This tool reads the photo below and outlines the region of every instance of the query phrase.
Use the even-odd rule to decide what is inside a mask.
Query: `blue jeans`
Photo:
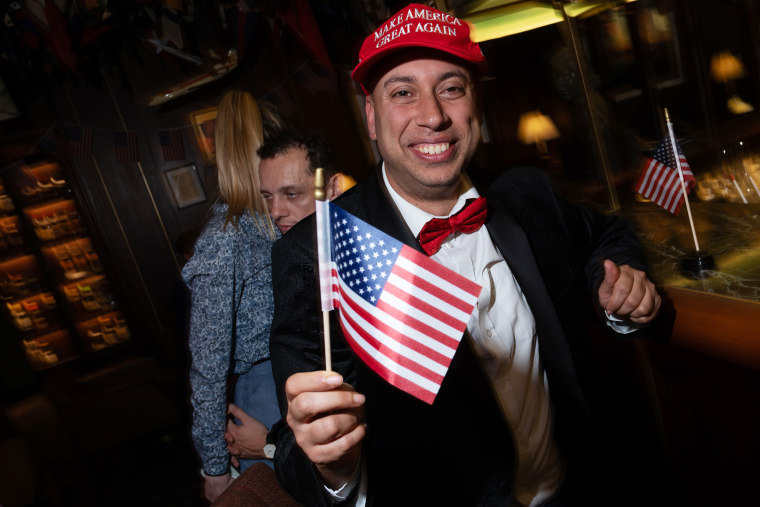
[[[239,376],[235,386],[234,403],[249,415],[257,419],[269,429],[280,417],[279,407],[277,401],[270,359],[252,366],[248,372]],[[240,469],[241,473],[253,464],[260,461],[273,468],[273,463],[267,459],[257,460],[244,460],[240,459]]]

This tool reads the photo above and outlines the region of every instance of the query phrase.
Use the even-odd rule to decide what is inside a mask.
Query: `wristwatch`
[[[272,432],[268,432],[266,438],[266,443],[263,448],[263,452],[266,458],[272,460],[274,459],[274,455],[276,450],[276,446],[272,441]]]

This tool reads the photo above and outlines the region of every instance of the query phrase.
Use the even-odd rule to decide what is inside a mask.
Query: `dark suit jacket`
[[[596,215],[556,197],[543,173],[535,169],[512,169],[494,182],[486,193],[490,209],[486,226],[524,293],[536,320],[541,357],[547,373],[555,415],[557,440],[568,462],[569,482],[575,486],[583,484],[591,451],[592,421],[585,392],[588,383],[583,370],[588,338],[583,330],[603,274],[602,261],[606,258],[644,270],[643,259],[636,238],[617,217]],[[462,341],[434,403],[430,406],[387,384],[355,357],[343,337],[335,315],[332,319],[332,365],[357,391],[366,395],[365,407],[368,433],[362,446],[368,469],[370,503],[377,505],[508,505],[515,463],[510,431],[502,418],[467,340]],[[272,256],[275,313],[272,325],[270,352],[283,417],[288,409],[283,390],[286,379],[295,372],[323,369],[320,307],[316,274],[313,220],[304,220],[274,245]],[[379,177],[372,177],[335,201],[346,211],[419,250],[419,245],[398,213]],[[275,429],[277,448],[275,463],[279,480],[292,495],[306,505],[329,505],[313,468],[285,423]]]

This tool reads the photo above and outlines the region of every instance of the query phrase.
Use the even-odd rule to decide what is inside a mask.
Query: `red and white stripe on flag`
[[[429,404],[433,403],[462,337],[481,290],[480,286],[432,260],[428,257],[362,221],[329,202],[333,275],[327,294],[334,295],[344,336],[358,357],[387,382]]]
[[[666,138],[643,164],[642,171],[634,190],[667,210],[677,216],[686,198],[683,191],[677,166],[669,140]],[[687,195],[696,183],[694,176],[685,157],[678,146],[678,155]]]

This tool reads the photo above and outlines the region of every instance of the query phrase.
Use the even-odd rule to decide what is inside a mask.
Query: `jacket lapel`
[[[542,275],[537,265],[526,233],[502,202],[495,195],[488,195],[489,213],[486,226],[493,242],[503,256],[524,294],[534,316],[539,340],[539,350],[550,382],[553,401],[574,399],[585,405],[584,397],[577,387],[576,374],[569,345]]]
[[[367,222],[393,237],[423,253],[421,246],[410,230],[383,183],[381,170],[376,170],[373,178],[371,176],[362,190],[367,212]]]
[[[542,310],[548,298],[544,282],[535,260],[525,232],[505,206],[497,199],[489,195],[488,202],[488,218],[486,222],[486,226],[490,236],[504,258],[526,296],[532,307],[538,305]]]

